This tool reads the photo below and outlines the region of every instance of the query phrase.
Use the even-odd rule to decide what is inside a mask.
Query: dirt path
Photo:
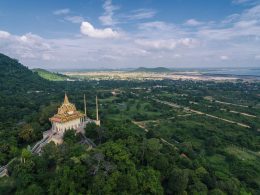
[[[209,101],[214,102],[221,104],[230,105],[241,107],[248,108],[248,106],[243,105],[239,104],[235,104],[227,102],[223,102],[223,101],[216,100],[212,97],[210,96],[206,96],[208,97],[204,97],[204,99]]]
[[[234,110],[229,111],[232,113],[236,113],[237,115],[237,113],[242,115],[254,118],[257,118],[257,116],[246,113],[234,111]]]
[[[245,124],[241,123],[226,119],[219,117],[209,114],[199,111],[192,109],[188,107],[184,107],[177,104],[164,101],[162,101],[158,99],[152,99],[155,101],[172,107],[178,108],[182,108],[186,111],[196,113],[200,115],[203,115],[213,118],[227,122],[233,124],[237,124],[235,125],[241,126],[246,128],[250,128],[251,127]]]
[[[241,107],[248,108],[248,106],[237,104],[230,103],[216,100],[214,101],[217,103],[228,105],[238,106]]]
[[[145,126],[139,123],[143,123],[141,122],[132,121],[132,123],[143,129],[145,132],[149,132],[150,131],[146,128],[145,127]],[[174,149],[179,150],[176,146],[162,138],[159,138],[162,142],[173,147]]]

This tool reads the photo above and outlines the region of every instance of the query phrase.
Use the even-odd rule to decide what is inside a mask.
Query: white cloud
[[[103,15],[100,16],[99,19],[103,25],[108,26],[113,26],[120,23],[126,23],[133,20],[141,20],[153,18],[155,16],[156,12],[154,9],[148,9],[144,8],[135,10],[132,10],[126,13],[123,13],[117,14],[114,12],[120,9],[120,7],[112,4],[112,0],[105,0],[104,4],[103,5],[104,12]]]
[[[90,37],[97,38],[115,38],[119,37],[119,33],[118,32],[111,29],[112,28],[98,29],[94,28],[93,25],[88,22],[84,21],[86,22],[82,22],[81,25],[80,29],[82,34],[86,35]]]
[[[237,4],[244,4],[255,5],[260,2],[259,0],[233,0],[232,3]]]
[[[214,27],[208,26],[201,28],[197,33],[197,35],[206,39],[225,40],[230,40],[238,38],[241,40],[244,38],[253,37],[259,37],[260,35],[260,5],[258,5],[244,11],[240,14],[233,15],[229,16],[225,20],[221,22],[221,25],[215,24],[215,26]]]
[[[156,12],[155,10],[149,9],[140,9],[136,10],[131,11],[131,13],[130,14],[125,16],[126,19],[131,20],[137,20],[146,19],[153,18],[155,16]]]
[[[75,23],[75,24],[80,23],[84,21],[84,18],[80,16],[66,16],[64,19],[70,22]]]
[[[174,24],[161,21],[154,21],[150,22],[138,23],[138,31],[135,36],[149,38],[154,39],[158,39],[158,37],[161,37],[163,39],[180,39],[184,37],[190,37],[190,33],[188,32],[184,29]]]
[[[241,15],[241,19],[245,20],[256,19],[260,19],[260,5],[255,5],[257,6],[254,6],[251,8],[244,11]]]
[[[228,60],[230,58],[228,57],[229,56],[224,55],[220,56],[220,59],[223,60]]]
[[[138,39],[134,42],[137,44],[143,46],[148,49],[165,50],[172,50],[176,48],[177,47],[183,47],[181,46],[192,48],[190,47],[194,47],[198,42],[195,40],[191,38],[183,38],[178,40],[174,39],[166,39],[156,40]]]
[[[80,30],[83,35],[87,35],[90,39],[83,36],[76,36],[65,38],[47,39],[31,33],[20,35],[14,35],[5,31],[0,31],[0,52],[7,54],[20,60],[25,64],[31,67],[47,66],[53,68],[89,68],[104,67],[109,68],[114,67],[160,66],[197,67],[221,67],[234,64],[241,67],[254,66],[259,66],[260,44],[260,6],[254,6],[239,13],[228,16],[222,21],[216,21],[210,22],[205,20],[195,28],[188,28],[182,24],[176,24],[163,21],[149,20],[149,22],[135,23],[137,28],[127,33],[127,37],[122,35],[120,28],[111,27],[107,28],[101,27],[98,28],[87,21],[82,21],[83,18],[64,13],[59,16],[65,20],[81,24]],[[131,20],[128,16],[131,12],[120,14],[115,13],[118,7],[114,8],[111,1],[107,1],[106,9],[111,21],[108,20],[106,24],[114,25],[123,22],[127,22]],[[144,14],[134,18],[137,20],[147,17],[153,17],[152,14],[148,15]]]
[[[138,27],[141,30],[155,30],[159,31],[157,30],[166,31],[170,30],[174,27],[172,26],[174,25],[166,23],[162,21],[154,21],[152,22],[148,22],[139,24]]]
[[[199,43],[199,41],[193,38],[181,38],[183,39],[179,39],[178,42],[179,45],[185,46],[189,48],[192,48],[198,45]]]
[[[252,0],[233,0],[232,2],[236,4],[240,4],[250,2]]]
[[[175,48],[177,43],[176,42],[175,40],[153,40],[137,39],[139,40],[134,41],[138,44],[145,47],[145,48],[150,49],[167,49],[171,50]]]
[[[185,25],[192,26],[198,26],[203,24],[203,22],[201,22],[195,19],[190,19],[186,21],[185,24]]]
[[[55,10],[53,13],[55,15],[65,15],[70,13],[70,9],[66,8],[64,9]]]
[[[255,58],[255,59],[259,60],[257,59],[260,59],[260,55],[256,55]]]
[[[45,58],[48,54],[50,59],[51,57],[51,46],[49,42],[45,40],[41,37],[37,35],[30,33],[25,34],[20,36],[10,34],[9,32],[5,32],[4,34],[9,36],[5,36],[0,42],[0,52],[6,53],[21,59],[32,59],[45,60],[44,57],[45,55]],[[1,40],[1,35],[0,38]]]
[[[181,58],[183,56],[179,54],[175,54],[174,53],[173,58]]]
[[[99,17],[99,19],[102,23],[103,25],[107,26],[111,26],[116,24],[118,22],[113,18],[114,12],[114,11],[119,9],[119,7],[112,4],[112,0],[105,0],[104,5],[103,3],[103,7],[105,11],[103,15]]]
[[[5,31],[0,31],[0,39],[4,39],[9,37],[10,35],[10,33]]]
[[[253,20],[245,21],[241,20],[243,21],[239,21],[234,24],[234,27],[241,28],[246,28],[255,26],[258,22],[257,20]]]

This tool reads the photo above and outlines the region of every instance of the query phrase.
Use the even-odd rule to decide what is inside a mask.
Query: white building
[[[96,96],[96,116],[97,116],[96,120],[92,120],[87,117],[86,114],[86,104],[85,97],[84,95],[84,99],[85,113],[84,114],[78,111],[77,110],[74,104],[70,103],[68,98],[66,94],[65,93],[64,101],[62,105],[58,108],[58,113],[49,119],[51,121],[52,125],[52,129],[43,133],[43,137],[49,137],[49,141],[53,141],[57,144],[58,144],[62,143],[63,139],[63,135],[66,130],[73,129],[77,132],[82,132],[87,123],[92,122],[96,123],[99,127],[100,126],[100,122],[98,112],[98,100]]]

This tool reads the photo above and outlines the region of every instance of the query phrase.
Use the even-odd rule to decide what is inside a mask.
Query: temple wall
[[[69,129],[77,129],[81,123],[81,119],[79,118],[74,120],[73,120],[63,123],[61,123],[53,122],[52,127],[53,131],[57,132],[61,132],[60,131],[64,132]]]

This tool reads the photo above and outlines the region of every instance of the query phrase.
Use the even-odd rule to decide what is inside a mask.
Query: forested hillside
[[[23,92],[29,90],[41,90],[49,83],[45,81],[45,80],[38,76],[38,74],[31,71],[26,67],[21,64],[15,59],[9,58],[9,57],[2,54],[0,54],[0,92],[3,93],[7,93],[7,94],[15,91],[16,92],[22,91]]]
[[[9,160],[13,157],[19,155],[21,148],[33,143],[42,137],[42,131],[46,130],[50,128],[48,118],[57,111],[57,108],[63,97],[66,90],[70,91],[72,95],[82,86],[78,83],[78,87],[70,86],[73,84],[69,82],[59,83],[51,82],[42,78],[36,73],[33,72],[21,64],[16,60],[2,54],[0,54],[0,130],[0,165],[4,165]],[[86,83],[85,87],[89,87]],[[83,96],[82,91],[81,94]],[[78,102],[82,99],[78,100]]]

